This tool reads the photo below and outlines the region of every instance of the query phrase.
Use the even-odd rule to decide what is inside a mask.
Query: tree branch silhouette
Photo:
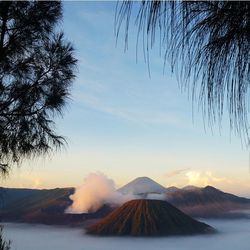
[[[133,1],[123,1],[117,3],[116,17],[115,21],[116,25],[116,35],[119,36],[124,25],[125,33],[125,48],[127,48],[128,38],[130,31],[129,27],[132,20],[134,20],[137,27],[137,48],[142,46],[147,63],[149,59],[148,55],[150,50],[157,42],[163,54],[165,61],[169,61],[173,70],[177,75],[182,87],[191,91],[193,99],[202,109],[211,126],[216,122],[220,122],[225,112],[229,114],[231,129],[249,141],[249,120],[248,116],[249,110],[250,40],[250,3],[245,1],[148,1],[142,0],[137,2]]]
[[[18,1],[8,2],[1,1],[0,4],[0,164],[0,169],[3,174],[8,168],[10,163],[18,163],[23,159],[46,154],[61,147],[65,141],[63,137],[57,134],[55,130],[54,118],[58,115],[62,115],[65,106],[70,93],[70,89],[75,76],[76,65],[77,61],[74,56],[74,50],[72,44],[66,41],[62,32],[58,32],[58,24],[62,17],[62,9],[61,2],[56,1],[52,2],[27,1],[21,2]]]

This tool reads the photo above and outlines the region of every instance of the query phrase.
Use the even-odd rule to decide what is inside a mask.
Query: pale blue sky
[[[41,187],[74,186],[79,185],[84,177],[90,172],[100,171],[114,179],[119,187],[137,176],[148,176],[166,186],[174,185],[181,186],[190,184],[201,185],[210,184],[226,190],[250,196],[250,178],[248,162],[248,151],[242,147],[239,138],[230,134],[227,122],[222,123],[221,134],[216,126],[212,134],[211,129],[205,130],[201,113],[197,112],[197,105],[193,111],[195,117],[192,117],[192,101],[188,99],[188,94],[179,90],[175,75],[170,74],[170,68],[168,64],[163,75],[163,61],[156,48],[150,52],[150,62],[151,78],[146,67],[141,50],[136,63],[136,32],[132,24],[128,51],[124,53],[124,38],[122,34],[116,47],[114,32],[115,2],[64,2],[64,20],[61,27],[65,32],[67,38],[73,42],[79,62],[77,77],[72,92],[71,100],[66,110],[64,118],[57,121],[57,129],[68,139],[68,146],[65,150],[46,159],[23,163],[21,168],[13,170],[9,179],[3,182],[7,186]]]

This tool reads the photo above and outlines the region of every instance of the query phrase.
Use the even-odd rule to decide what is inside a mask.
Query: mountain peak
[[[128,194],[134,194],[153,193],[164,193],[166,190],[166,188],[161,185],[150,178],[145,176],[143,177],[138,177],[119,189],[117,190],[121,192],[121,193]]]
[[[181,189],[174,186],[171,186],[167,188],[166,191],[167,193],[172,192],[176,192],[180,190]]]
[[[224,193],[222,191],[212,186],[208,185],[202,189],[206,192],[215,193]]]
[[[134,181],[154,181],[152,179],[146,176],[141,176],[143,177],[138,177],[133,180]]]

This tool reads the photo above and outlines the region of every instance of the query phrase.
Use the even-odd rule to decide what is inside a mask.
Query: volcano
[[[213,232],[213,228],[206,224],[193,219],[165,201],[140,199],[141,200],[133,200],[128,202],[116,209],[110,214],[105,217],[98,222],[92,225],[87,228],[87,233],[99,235],[114,235],[120,236],[124,235],[137,236],[157,236],[180,235],[202,234],[206,233]]]
[[[124,186],[117,190],[120,192],[124,194],[135,194],[154,193],[165,193],[167,189],[153,180],[147,177],[138,177]]]

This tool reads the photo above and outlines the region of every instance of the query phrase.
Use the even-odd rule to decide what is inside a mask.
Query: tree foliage
[[[248,118],[249,107],[250,65],[250,2],[240,1],[142,1],[137,2],[129,1],[118,2],[116,15],[117,35],[118,36],[122,26],[125,25],[125,41],[128,42],[129,26],[131,20],[135,19],[135,24],[138,28],[138,33],[137,46],[142,46],[147,58],[149,50],[154,46],[155,42],[159,42],[160,48],[163,52],[165,59],[170,61],[172,68],[177,74],[182,84],[190,90],[195,101],[202,105],[204,111],[212,124],[217,121],[221,121],[222,116],[225,111],[229,113],[231,128],[240,134],[248,136],[249,123]]]
[[[55,1],[51,2],[41,1],[1,1],[0,4],[0,164],[0,171],[4,174],[9,163],[18,162],[22,159],[48,153],[52,149],[60,147],[64,141],[63,137],[56,134],[54,127],[54,119],[57,114],[61,115],[67,99],[74,76],[76,61],[71,43],[65,41],[63,33],[58,32],[58,23],[62,17],[62,7],[60,2]]]
[[[3,236],[3,229],[0,225],[0,250],[8,250],[12,249],[10,247],[11,244],[10,241],[6,241]]]

